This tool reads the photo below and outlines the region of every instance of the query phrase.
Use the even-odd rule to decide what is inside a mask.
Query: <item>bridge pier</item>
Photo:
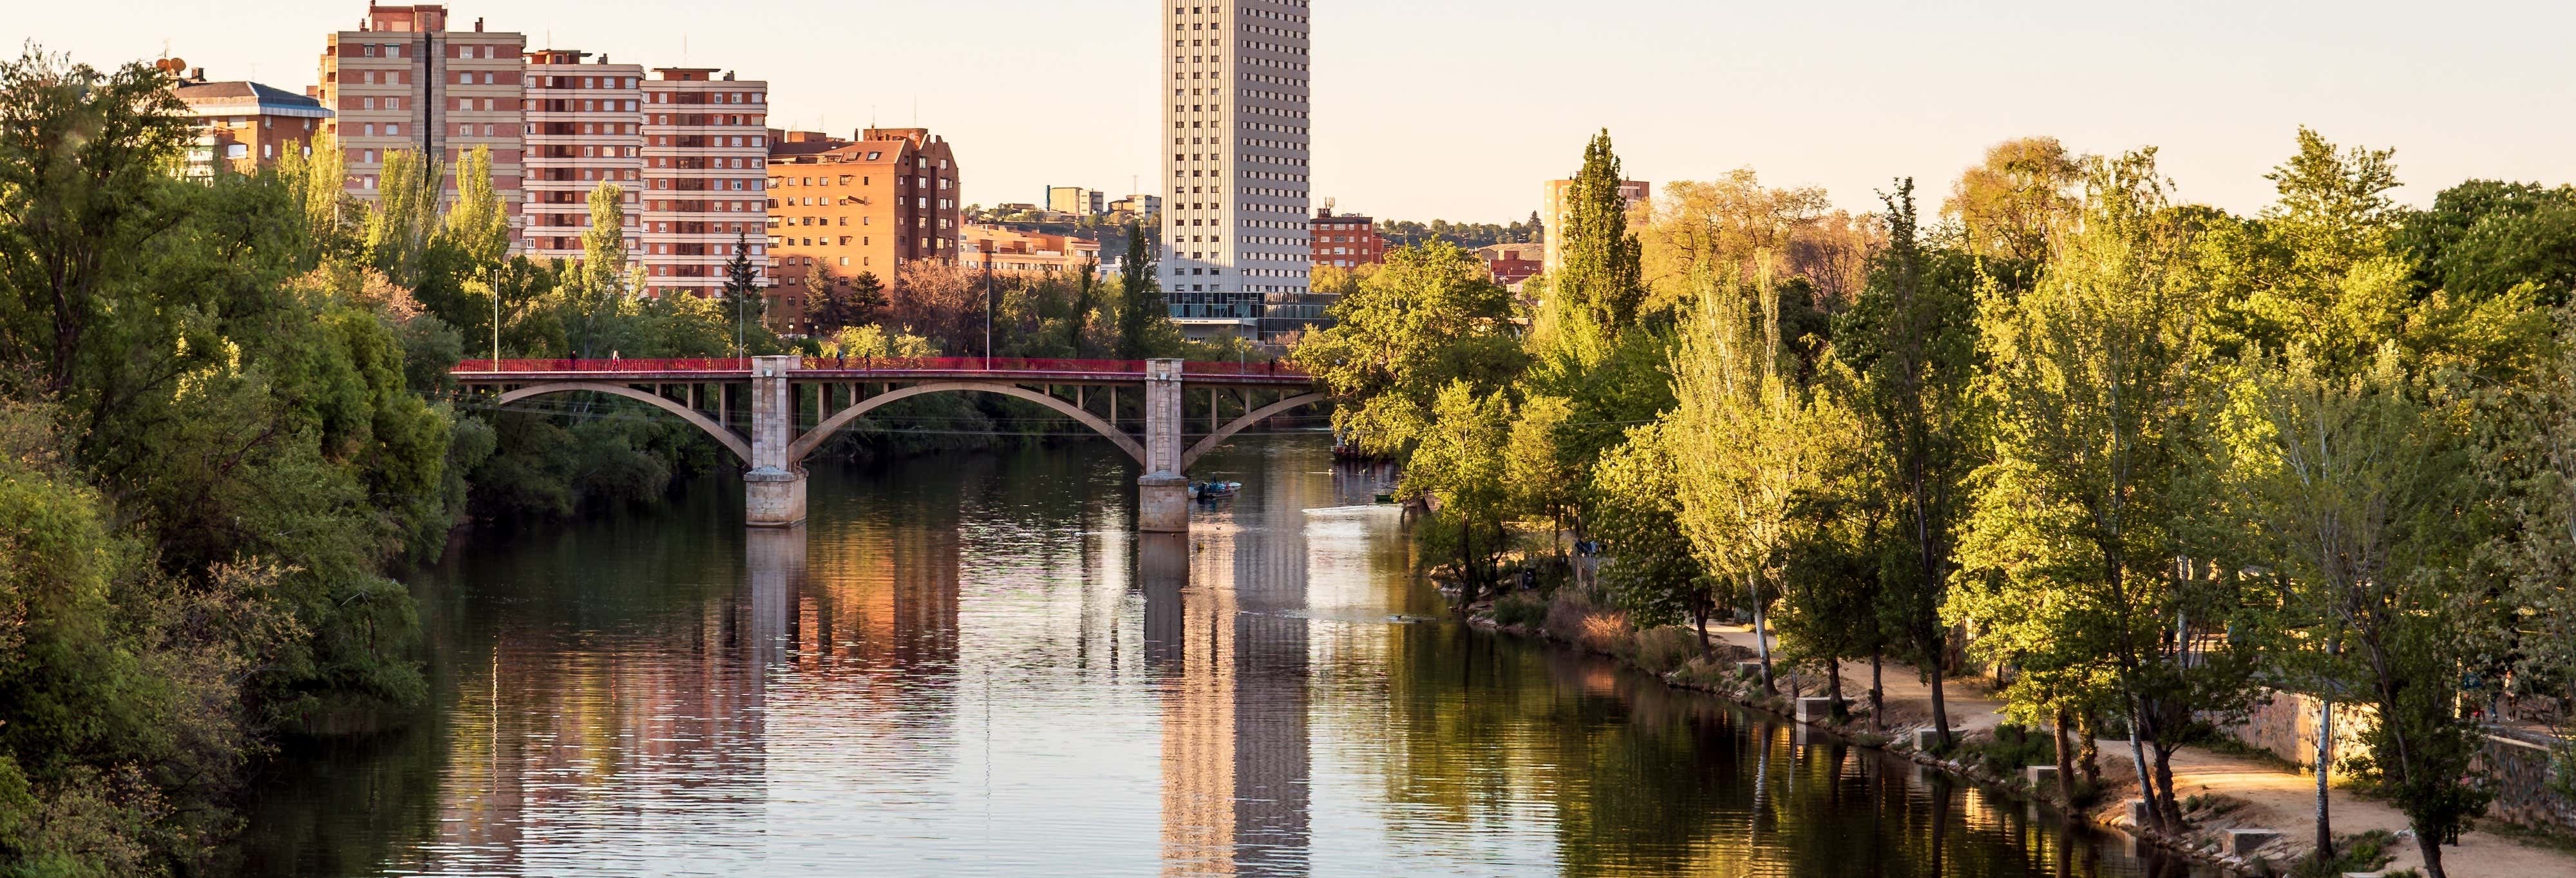
[[[1146,363],[1144,473],[1139,482],[1138,530],[1148,533],[1187,533],[1190,527],[1188,480],[1183,473],[1183,365],[1181,360],[1150,360]]]
[[[754,527],[792,527],[807,520],[807,475],[799,460],[794,459],[792,448],[798,436],[792,377],[802,360],[796,356],[754,357],[751,379],[751,468],[745,475],[746,523]]]

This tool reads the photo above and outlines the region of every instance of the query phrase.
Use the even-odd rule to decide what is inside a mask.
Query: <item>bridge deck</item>
[[[1141,384],[1146,378],[1143,361],[1046,360],[962,358],[859,360],[807,357],[790,381],[823,382],[1001,381],[1030,384]],[[657,360],[637,359],[584,360],[485,360],[461,362],[450,374],[463,384],[528,384],[585,381],[625,383],[715,383],[748,380],[752,369],[750,360],[726,359]],[[1197,385],[1301,387],[1314,385],[1313,377],[1284,364],[1190,363],[1184,365],[1183,382]]]

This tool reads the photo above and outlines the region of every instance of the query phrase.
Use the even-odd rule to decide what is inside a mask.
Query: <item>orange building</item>
[[[995,226],[968,225],[960,237],[959,250],[963,268],[981,271],[989,268],[993,273],[1038,275],[1079,273],[1086,265],[1097,271],[1100,253],[1099,242],[1066,235],[1024,232]]]
[[[958,168],[948,142],[923,128],[864,129],[854,141],[841,141],[810,132],[779,132],[768,157],[767,191],[769,266],[778,283],[770,300],[773,322],[792,327],[803,325],[811,294],[806,280],[819,266],[844,281],[872,272],[889,290],[899,286],[901,268],[918,258],[956,263],[961,222]]]

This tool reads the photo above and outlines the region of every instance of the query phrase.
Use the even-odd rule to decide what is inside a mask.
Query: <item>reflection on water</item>
[[[482,536],[423,576],[434,701],[407,731],[364,744],[289,753],[227,870],[238,875],[1486,875],[2117,876],[2185,873],[1899,763],[1787,730],[1597,661],[1439,623],[1438,597],[1407,576],[1407,548],[1392,510],[1365,504],[1378,485],[1367,473],[1336,472],[1320,440],[1244,442],[1201,474],[1251,486],[1184,537],[1132,534],[1132,472],[1091,450],[925,459],[888,472],[818,472],[811,525],[790,531],[746,531],[724,484],[701,484],[668,508],[542,532]]]

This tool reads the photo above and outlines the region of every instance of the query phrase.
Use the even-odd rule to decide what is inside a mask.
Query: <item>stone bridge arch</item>
[[[794,441],[789,448],[786,458],[792,466],[801,465],[804,459],[851,422],[883,406],[906,399],[942,393],[990,393],[1033,402],[1076,420],[1112,442],[1141,465],[1148,461],[1143,444],[1100,417],[1054,396],[1016,385],[989,382],[949,381],[928,383],[899,388],[867,399],[834,414]]]
[[[495,405],[505,407],[514,403],[541,396],[578,392],[602,393],[645,402],[678,416],[717,440],[747,466],[751,465],[753,453],[749,442],[714,419],[683,404],[646,391],[624,385],[599,382],[558,382],[524,387],[508,391],[497,398]]]

